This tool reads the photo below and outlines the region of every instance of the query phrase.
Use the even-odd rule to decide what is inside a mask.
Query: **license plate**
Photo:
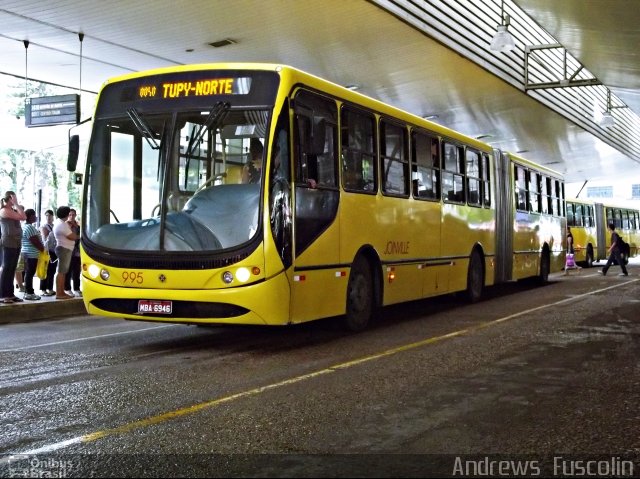
[[[146,300],[139,300],[138,307],[138,314],[172,314],[172,301]]]

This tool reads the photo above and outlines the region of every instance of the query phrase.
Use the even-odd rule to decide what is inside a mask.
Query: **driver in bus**
[[[249,159],[245,165],[242,172],[242,183],[246,184],[249,183],[257,183],[260,181],[262,170],[263,152],[264,148],[262,142],[257,138],[251,138],[249,150]]]

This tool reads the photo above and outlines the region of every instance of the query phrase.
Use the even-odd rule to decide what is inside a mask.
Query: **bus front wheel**
[[[359,331],[364,329],[370,322],[374,308],[373,303],[374,299],[373,282],[371,268],[369,263],[364,257],[359,256],[354,262],[351,268],[347,289],[345,325],[348,330],[353,331]]]

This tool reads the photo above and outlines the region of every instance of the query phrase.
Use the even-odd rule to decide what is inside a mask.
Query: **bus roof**
[[[179,72],[183,72],[203,70],[222,70],[226,69],[241,70],[258,70],[278,72],[284,78],[288,79],[292,86],[300,82],[331,94],[341,100],[349,101],[381,114],[386,114],[404,121],[415,126],[425,128],[440,135],[461,141],[480,150],[490,153],[494,148],[489,144],[406,111],[312,74],[288,65],[271,63],[233,62],[225,62],[223,63],[204,63],[165,67],[149,70],[131,73],[111,78],[103,84],[102,88],[111,83],[148,76]],[[509,152],[505,152],[514,160],[524,165],[530,166],[543,171],[558,178],[562,178],[562,174]]]
[[[558,178],[560,179],[564,176],[561,173],[552,169],[536,163],[532,161],[526,159],[516,154],[509,152],[503,152],[506,154],[514,161],[523,165],[532,167],[540,171]]]

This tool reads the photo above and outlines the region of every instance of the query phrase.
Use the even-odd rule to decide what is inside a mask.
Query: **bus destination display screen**
[[[243,77],[231,78],[202,79],[190,81],[168,81],[139,85],[137,92],[137,98],[141,100],[146,99],[176,99],[192,97],[206,97],[222,95],[245,95],[249,93],[252,79],[249,77]]]
[[[270,71],[228,70],[195,70],[182,72],[172,72],[136,77],[108,83],[101,91],[96,111],[95,119],[104,118],[113,115],[121,115],[127,109],[133,107],[143,112],[208,108],[223,100],[239,108],[245,107],[270,106],[274,104],[279,84],[279,73]]]

